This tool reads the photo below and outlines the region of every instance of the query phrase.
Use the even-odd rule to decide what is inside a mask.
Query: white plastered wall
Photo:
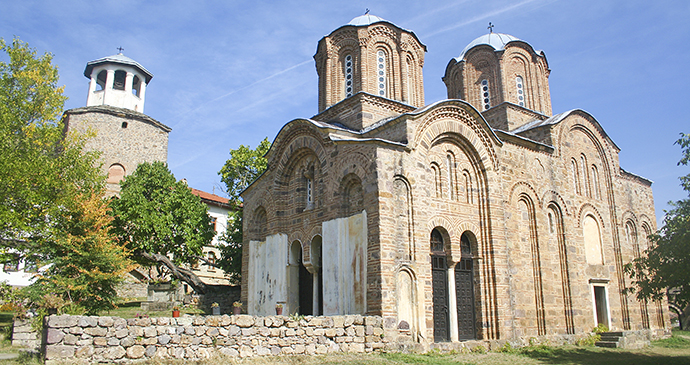
[[[263,316],[275,314],[275,304],[279,302],[284,303],[287,298],[287,259],[288,239],[286,234],[278,234],[266,237],[266,241],[249,241],[248,288],[248,298],[247,309],[249,314]]]
[[[366,211],[346,218],[340,218],[322,223],[322,239],[323,307],[323,315],[354,314],[366,314],[366,259],[367,237],[367,218]]]

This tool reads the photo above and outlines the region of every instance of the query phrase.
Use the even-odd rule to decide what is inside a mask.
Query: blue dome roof
[[[360,16],[356,17],[349,22],[348,25],[360,26],[364,26],[372,24],[378,22],[382,21],[386,21],[386,20],[377,16],[369,14],[365,14]]]
[[[494,32],[481,36],[477,38],[468,44],[461,53],[459,57],[455,58],[458,62],[462,60],[468,51],[476,46],[481,45],[488,45],[492,47],[496,50],[503,50],[506,44],[512,41],[520,41],[520,39],[510,35],[501,33],[492,33]]]

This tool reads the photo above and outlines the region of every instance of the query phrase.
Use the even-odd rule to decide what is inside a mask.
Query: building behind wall
[[[279,131],[267,156],[269,169],[244,192],[244,237],[242,298],[251,314],[270,314],[277,303],[284,304],[286,313],[315,314],[366,314],[383,316],[388,326],[408,328],[421,343],[477,339],[513,339],[585,334],[599,323],[616,330],[649,329],[658,336],[670,328],[666,302],[641,302],[621,292],[628,282],[622,267],[645,250],[648,234],[656,230],[651,181],[623,170],[618,164],[619,149],[592,115],[578,108],[552,116],[548,79],[550,70],[544,53],[516,37],[493,32],[475,39],[447,66],[444,78],[449,99],[425,105],[422,72],[426,48],[412,32],[368,13],[337,29],[319,41],[315,58],[319,82],[319,113],[311,118],[291,120]]]

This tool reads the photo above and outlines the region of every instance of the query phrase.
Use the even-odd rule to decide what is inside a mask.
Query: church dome
[[[506,44],[513,41],[520,41],[520,39],[508,34],[500,33],[491,33],[484,35],[477,38],[468,44],[461,53],[459,57],[455,58],[458,62],[462,61],[466,53],[473,48],[479,45],[488,45],[492,47],[496,50],[503,50]]]
[[[373,15],[367,13],[363,15],[356,17],[349,22],[348,25],[359,26],[365,26],[370,25],[377,22],[386,21],[386,20],[377,16]]]

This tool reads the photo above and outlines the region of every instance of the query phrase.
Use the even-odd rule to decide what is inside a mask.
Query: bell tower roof
[[[127,65],[135,68],[141,73],[145,76],[145,82],[149,83],[153,76],[153,74],[136,61],[128,57],[121,53],[118,54],[101,58],[99,59],[88,62],[86,68],[84,72],[84,77],[90,78],[94,67],[104,64],[110,63],[115,64]]]

